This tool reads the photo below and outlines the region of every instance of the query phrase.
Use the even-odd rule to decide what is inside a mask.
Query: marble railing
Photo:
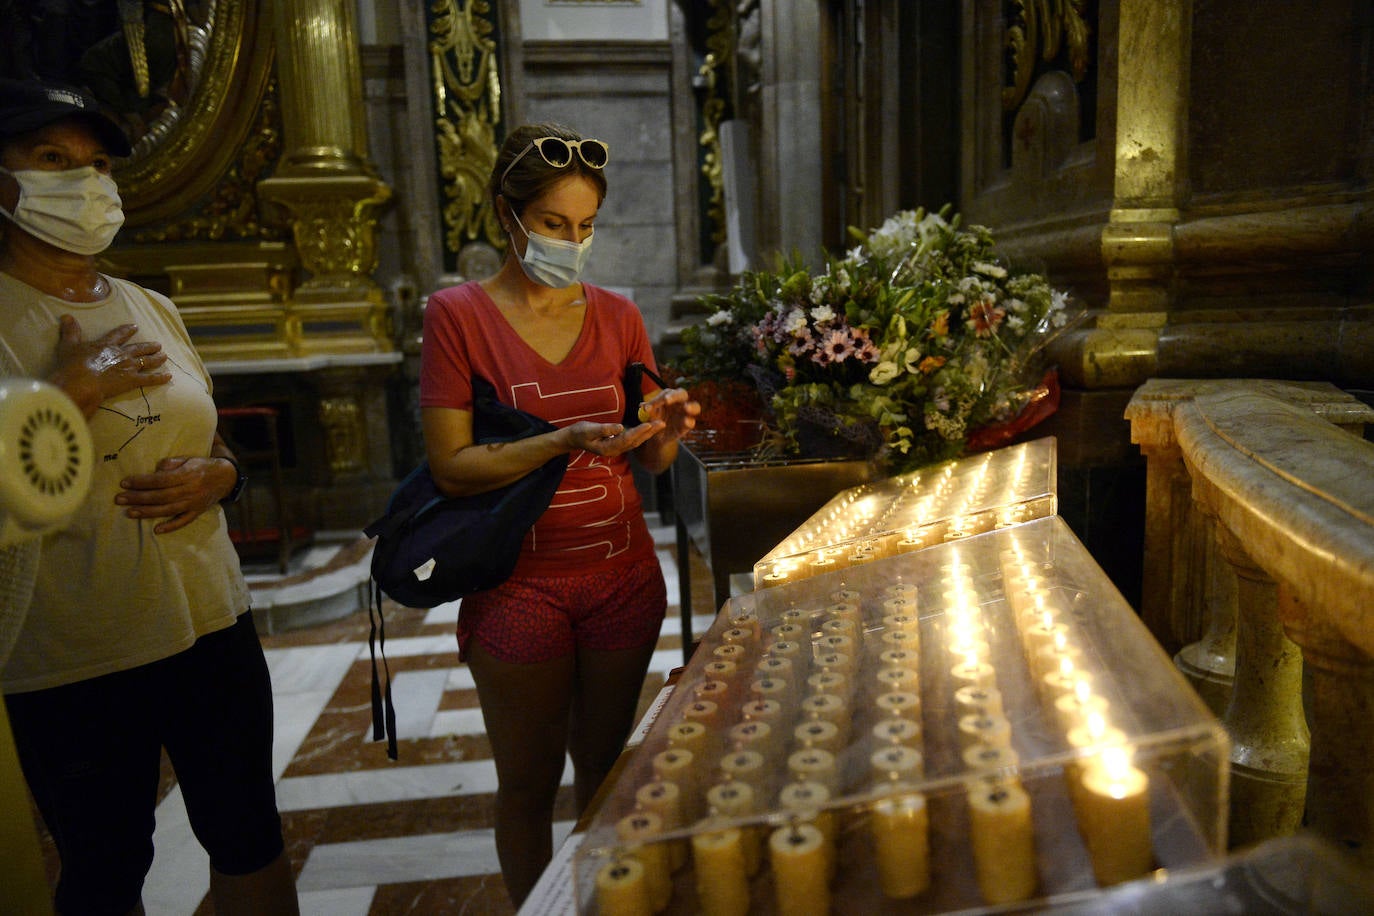
[[[1138,389],[1127,410],[1133,438],[1147,458],[1147,512],[1141,617],[1225,724],[1232,738],[1230,843],[1235,847],[1308,828],[1374,862],[1374,630],[1374,445],[1360,437],[1374,414],[1368,406],[1328,384],[1246,380],[1154,380]]]

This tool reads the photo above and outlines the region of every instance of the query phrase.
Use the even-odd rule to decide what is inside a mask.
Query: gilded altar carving
[[[1012,4],[1016,11],[1005,30],[1004,41],[1010,73],[1009,83],[1002,88],[1002,105],[1005,112],[1015,111],[1025,98],[1030,88],[1037,60],[1051,63],[1064,54],[1074,82],[1083,82],[1091,64],[1090,27],[1085,17],[1087,0],[1015,0]]]
[[[362,422],[362,409],[354,398],[343,396],[321,398],[319,405],[319,418],[326,435],[327,460],[331,471],[335,474],[347,474],[362,470],[365,466],[365,435]]]
[[[271,241],[283,241],[287,236],[286,225],[262,216],[257,191],[257,184],[271,173],[282,155],[283,141],[280,109],[276,80],[271,80],[265,89],[256,118],[234,161],[219,179],[206,199],[191,211],[167,222],[134,233],[134,241],[141,243],[261,239]]]
[[[373,195],[355,199],[345,196],[321,195],[296,201],[292,204],[294,240],[302,263],[313,275],[309,283],[357,283],[367,288],[361,281],[376,267],[375,208],[390,198],[390,192],[385,185],[375,186]]]
[[[486,0],[439,0],[430,7],[429,33],[438,165],[443,180],[445,247],[455,257],[469,242],[480,241],[499,248],[505,244],[496,217],[486,197],[487,179],[494,165],[497,148],[497,127],[501,120],[501,86],[497,66],[497,49],[491,3]]]

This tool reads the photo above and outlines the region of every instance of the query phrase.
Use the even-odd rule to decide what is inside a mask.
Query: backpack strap
[[[371,694],[373,729],[373,740],[387,739],[387,756],[392,762],[398,759],[396,720],[389,669],[384,652],[385,631],[382,610],[382,596],[380,588],[375,581],[370,582],[368,607],[370,627],[369,642],[372,670]],[[379,675],[377,660],[380,651],[382,662],[382,670],[385,675],[384,685]]]

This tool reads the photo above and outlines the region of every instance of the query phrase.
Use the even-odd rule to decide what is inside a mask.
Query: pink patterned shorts
[[[487,652],[505,662],[523,664],[542,662],[572,654],[578,648],[609,651],[641,647],[656,642],[666,610],[666,588],[661,567],[656,558],[618,569],[576,576],[513,578],[494,589],[472,594],[461,600],[457,632],[461,660],[466,660],[469,641],[475,637]]]

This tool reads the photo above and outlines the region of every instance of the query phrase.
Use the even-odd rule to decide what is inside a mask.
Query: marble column
[[[1238,614],[1234,686],[1223,720],[1233,741],[1231,757],[1230,844],[1235,847],[1295,832],[1301,824],[1306,788],[1309,735],[1301,704],[1302,658],[1297,646],[1285,637],[1278,615],[1278,585],[1251,560],[1240,541],[1218,525],[1220,552],[1236,573]]]
[[[1308,769],[1305,824],[1319,834],[1356,853],[1368,865],[1374,865],[1374,729],[1374,659],[1343,637],[1337,629],[1301,601],[1290,588],[1279,586],[1278,611],[1288,636],[1301,647],[1304,661],[1303,690],[1311,736],[1311,750]]]

